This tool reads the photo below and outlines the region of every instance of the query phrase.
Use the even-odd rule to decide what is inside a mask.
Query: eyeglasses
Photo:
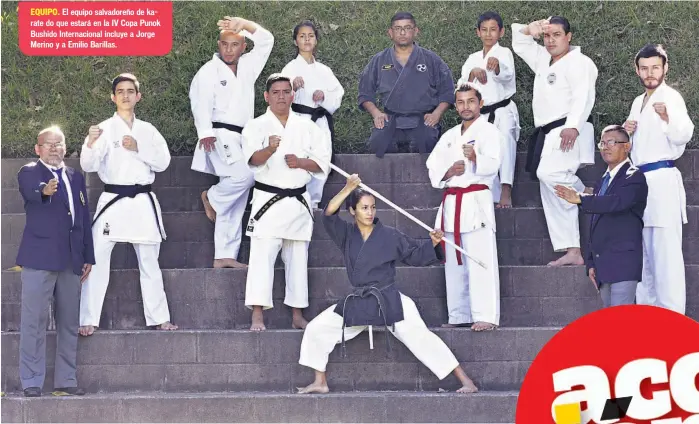
[[[404,31],[407,33],[407,32],[411,32],[416,28],[413,26],[409,26],[403,27],[397,26],[393,26],[392,29],[395,32],[400,33]]]
[[[46,148],[49,149],[49,150],[53,148],[56,149],[65,148],[65,143],[61,142],[57,142],[59,143],[43,143],[38,145]]]
[[[606,146],[607,147],[611,148],[618,144],[625,144],[630,142],[628,141],[624,141],[610,140],[606,142],[604,141],[600,141],[597,145],[599,149],[601,149]]]

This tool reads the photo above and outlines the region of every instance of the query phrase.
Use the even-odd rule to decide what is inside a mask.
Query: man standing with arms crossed
[[[631,160],[645,175],[648,187],[648,198],[643,217],[643,269],[642,280],[636,290],[636,303],[659,306],[684,314],[686,305],[686,292],[685,269],[682,248],[682,225],[687,223],[686,198],[682,177],[674,162],[682,155],[693,134],[694,126],[688,115],[686,105],[680,93],[666,84],[664,80],[668,69],[668,56],[661,45],[648,44],[639,51],[635,58],[636,71],[646,91],[635,99],[624,127],[632,136]]]
[[[273,48],[274,38],[270,32],[253,22],[240,18],[227,17],[217,23],[221,30],[218,40],[218,53],[197,72],[191,84],[189,95],[199,141],[194,153],[191,168],[196,171],[220,176],[220,182],[201,194],[207,217],[215,223],[214,238],[215,250],[213,266],[217,268],[233,267],[242,268],[247,266],[237,261],[242,237],[242,221],[250,189],[255,181],[242,156],[241,143],[241,132],[246,123],[254,117],[254,86]],[[246,48],[245,36],[254,42],[254,48],[248,53],[242,54]]]
[[[555,16],[546,19],[533,22],[528,25],[512,24],[513,41],[512,45],[514,52],[520,56],[535,73],[532,107],[536,129],[529,141],[526,170],[540,180],[540,192],[550,238],[555,252],[567,251],[565,255],[549,263],[549,266],[584,265],[580,247],[578,207],[558,198],[554,189],[555,185],[571,186],[580,193],[586,188],[576,173],[581,165],[594,164],[594,131],[590,116],[595,100],[595,86],[598,70],[590,58],[582,54],[580,47],[570,45],[572,34],[568,20],[563,17]],[[534,41],[543,34],[545,47]]]

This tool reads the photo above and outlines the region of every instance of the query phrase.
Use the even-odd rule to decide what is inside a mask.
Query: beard
[[[218,55],[219,59],[227,65],[237,65],[238,61],[238,59],[236,59],[232,61],[226,61],[220,53],[216,54]]]
[[[474,113],[467,116],[461,114],[459,115],[463,122],[468,122],[472,121],[476,119],[476,114]]]
[[[646,84],[646,82],[644,79],[639,77],[643,86],[647,89],[654,89],[664,82],[665,73],[663,72],[657,79],[657,83],[650,83],[653,85]]]

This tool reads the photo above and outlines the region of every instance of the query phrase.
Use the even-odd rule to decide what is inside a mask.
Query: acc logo
[[[699,323],[676,312],[653,306],[632,305],[606,308],[587,315],[571,323],[555,335],[538,354],[525,376],[518,400],[516,416],[516,424],[586,424],[597,423],[699,424]]]

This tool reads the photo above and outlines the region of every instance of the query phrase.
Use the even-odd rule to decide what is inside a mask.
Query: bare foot
[[[168,321],[157,326],[156,325],[156,329],[161,330],[168,331],[177,330],[178,328],[178,326],[173,324]]]
[[[308,322],[303,316],[300,309],[294,309],[293,313],[292,324],[292,328],[295,329],[305,329],[308,324]]]
[[[263,316],[262,307],[257,306],[253,306],[252,321],[250,330],[253,331],[259,332],[267,329],[264,324]]]
[[[472,381],[471,381],[460,388],[455,392],[459,393],[474,393],[478,392],[478,389]]]
[[[512,208],[511,191],[512,189],[510,185],[504,184],[503,183],[502,188],[501,196],[496,208]]]
[[[456,328],[471,327],[472,325],[472,323],[453,324],[447,323],[445,323],[440,326],[443,328]]]
[[[297,387],[298,394],[321,393],[329,393],[329,389],[327,385],[322,383],[315,382],[303,388]]]
[[[209,201],[207,191],[203,191],[201,194],[201,197],[206,215],[208,219],[212,222],[215,222],[216,218],[216,213]]]
[[[79,334],[82,336],[86,336],[84,337],[91,336],[94,332],[96,328],[96,327],[91,325],[87,325],[85,326],[80,326],[79,329]]]
[[[223,258],[221,259],[214,259],[213,266],[215,268],[239,268],[244,269],[248,267],[248,265],[241,263],[234,259],[230,258]]]
[[[471,329],[476,332],[489,331],[493,330],[498,327],[494,324],[486,322],[482,322],[481,321],[474,323]]]
[[[571,265],[576,266],[583,265],[584,261],[582,257],[579,249],[569,249],[567,253],[558,259],[554,261],[549,262],[547,266],[554,267],[564,266]]]

